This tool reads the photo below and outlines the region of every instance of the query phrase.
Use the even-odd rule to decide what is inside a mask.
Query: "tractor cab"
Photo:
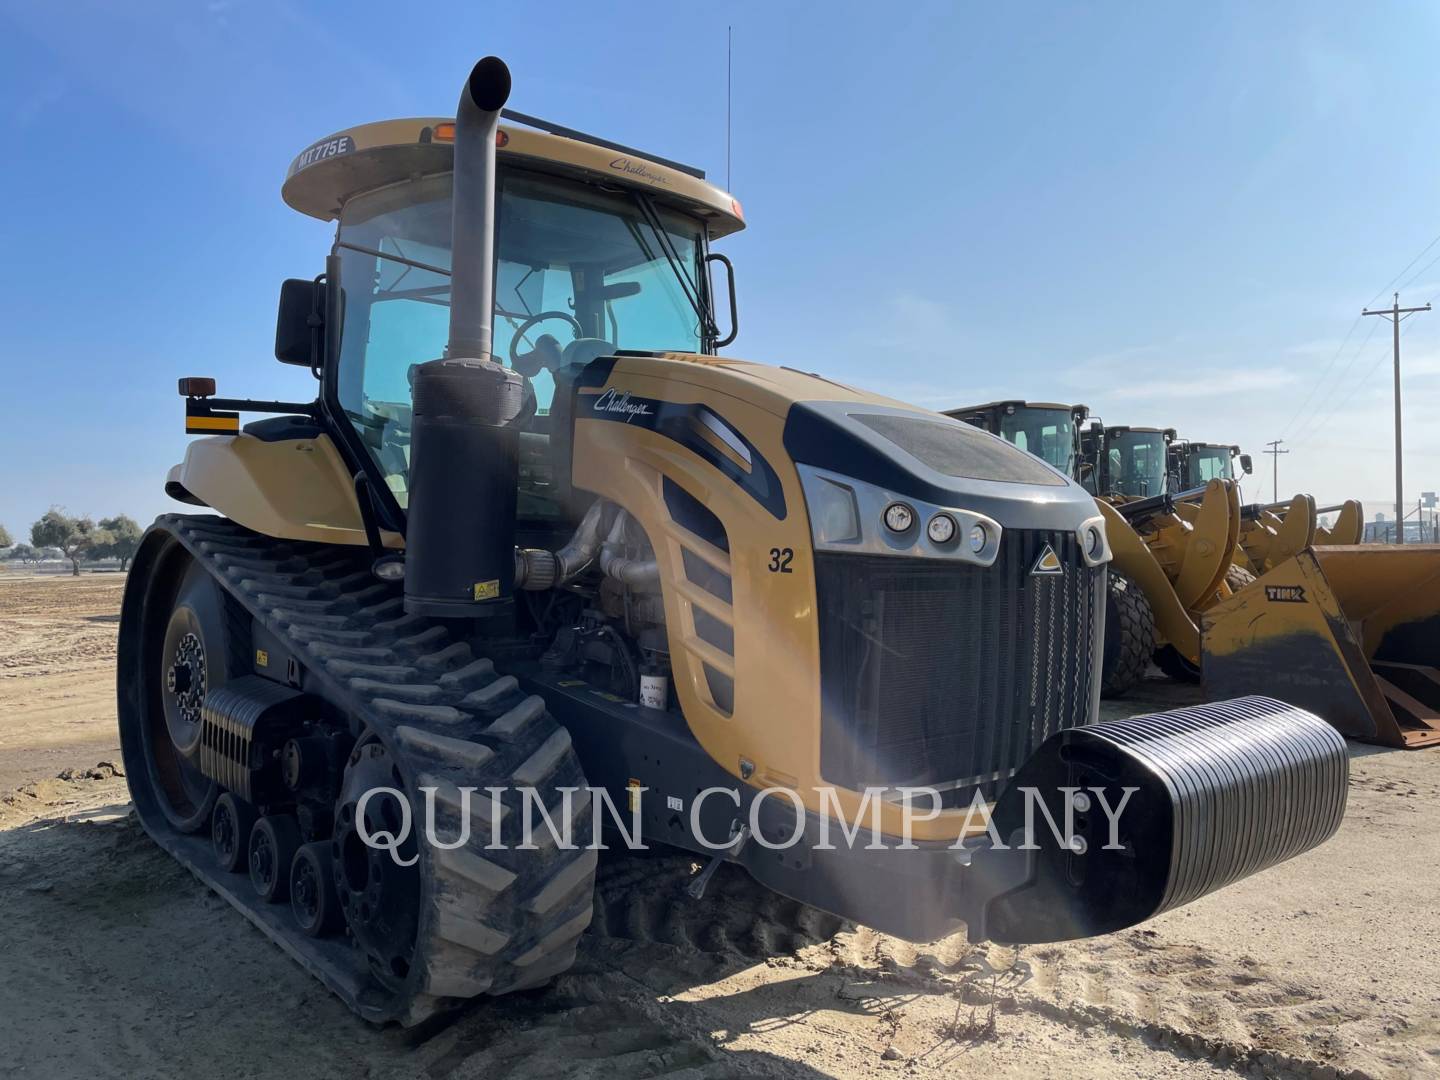
[[[497,136],[493,349],[495,360],[526,376],[527,414],[520,440],[519,518],[556,521],[566,517],[568,451],[560,418],[551,416],[558,385],[598,357],[629,351],[710,354],[734,338],[734,302],[728,260],[709,251],[709,242],[744,227],[738,202],[706,182],[701,171],[507,111]],[[295,157],[281,193],[288,204],[304,214],[338,223],[324,280],[286,283],[294,295],[282,306],[277,338],[299,344],[287,361],[313,365],[322,379],[322,400],[340,425],[352,467],[368,476],[382,519],[398,523],[408,506],[414,370],[417,364],[445,353],[450,313],[454,122],[447,119],[407,119],[368,124],[323,139]],[[333,356],[312,357],[304,321],[327,306],[320,319],[341,331],[323,336]],[[715,261],[727,268],[721,292],[730,285],[728,334],[718,327],[710,269]]]

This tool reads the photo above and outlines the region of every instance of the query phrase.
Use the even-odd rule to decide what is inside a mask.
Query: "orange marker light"
[[[731,205],[734,215],[744,221],[744,214],[741,204],[738,199],[732,198]]]
[[[455,137],[455,122],[444,122],[435,125],[431,133],[431,140],[437,142],[453,142]],[[503,147],[507,145],[509,140],[508,133],[499,129],[496,134],[496,147]]]

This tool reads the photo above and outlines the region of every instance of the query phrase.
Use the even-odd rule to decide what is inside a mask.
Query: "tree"
[[[12,546],[14,542],[11,536],[3,525],[0,525],[0,549],[8,548]]]
[[[96,526],[92,519],[85,517],[71,517],[65,514],[62,508],[53,507],[31,526],[31,543],[38,547],[52,547],[60,550],[71,562],[73,575],[79,576],[80,561],[91,556],[96,548],[110,542],[110,535]]]
[[[122,571],[126,569],[130,560],[138,549],[142,531],[137,522],[128,516],[123,514],[99,520],[99,528],[109,535],[109,542],[97,549],[97,554],[103,557],[119,558]]]
[[[16,560],[28,564],[36,564],[41,561],[42,553],[31,545],[24,543],[19,543],[10,548],[6,557],[11,560]]]

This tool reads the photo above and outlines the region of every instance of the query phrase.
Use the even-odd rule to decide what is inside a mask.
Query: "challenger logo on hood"
[[[1055,575],[1063,573],[1063,566],[1051,545],[1046,544],[1033,566],[1030,575]]]

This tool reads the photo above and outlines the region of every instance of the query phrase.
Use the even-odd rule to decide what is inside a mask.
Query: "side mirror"
[[[1239,459],[1243,471],[1247,476],[1253,472],[1253,462],[1250,454],[1240,454]]]
[[[288,279],[282,283],[276,324],[275,358],[283,363],[319,369],[323,358],[322,349],[326,292],[324,284],[315,280],[299,279]]]

